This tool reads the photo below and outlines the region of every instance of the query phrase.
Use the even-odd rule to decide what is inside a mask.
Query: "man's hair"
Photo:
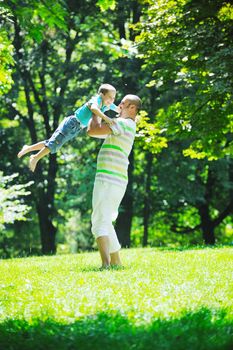
[[[137,110],[137,112],[141,109],[142,103],[140,98],[136,95],[129,94],[124,97],[130,102],[129,103],[136,106]]]
[[[99,94],[102,93],[105,95],[107,93],[111,91],[117,92],[116,91],[116,90],[112,85],[108,84],[102,84],[99,88],[98,92]]]

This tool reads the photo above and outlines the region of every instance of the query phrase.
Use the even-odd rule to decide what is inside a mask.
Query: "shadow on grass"
[[[233,350],[233,323],[226,319],[226,314],[222,311],[211,311],[207,309],[202,309],[195,313],[188,313],[179,319],[164,320],[160,319],[154,320],[150,324],[137,326],[121,314],[116,312],[113,314],[101,313],[84,318],[69,324],[63,324],[50,319],[45,321],[38,320],[34,320],[30,323],[24,320],[8,320],[0,324],[0,349],[3,350],[53,350],[51,349],[62,350],[68,349],[103,350],[113,349],[124,350],[139,350],[143,349],[148,350],[171,350]]]
[[[185,245],[176,247],[162,246],[151,246],[150,248],[154,249],[158,251],[179,251],[204,250],[216,250],[224,248],[233,248],[233,245],[225,244],[227,245],[221,245],[217,244],[215,245]]]
[[[124,266],[112,266],[108,268],[93,267],[92,266],[84,268],[83,269],[82,267],[80,271],[83,272],[103,272],[112,271],[110,272],[117,271],[123,271],[127,269],[129,269]]]

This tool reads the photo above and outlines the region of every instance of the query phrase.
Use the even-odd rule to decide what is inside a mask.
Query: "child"
[[[50,153],[52,154],[57,152],[61,148],[63,144],[75,137],[84,128],[86,128],[93,113],[95,118],[99,118],[103,119],[106,123],[110,125],[114,124],[113,120],[105,115],[104,112],[110,110],[110,109],[118,113],[119,113],[118,107],[113,103],[115,99],[116,93],[116,89],[112,85],[108,84],[102,84],[98,91],[98,95],[94,96],[85,104],[75,111],[75,115],[70,116],[64,119],[50,138],[49,140],[45,140],[41,142],[29,146],[25,144],[18,154],[18,158],[20,158],[26,154],[35,151],[40,151],[35,154],[30,156],[29,167],[32,172],[34,172],[36,167],[37,163],[41,158]]]

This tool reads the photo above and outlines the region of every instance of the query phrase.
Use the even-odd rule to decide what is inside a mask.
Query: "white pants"
[[[113,221],[115,221],[118,215],[118,209],[125,192],[127,186],[122,187],[103,181],[98,180],[94,184],[92,203],[93,212],[92,213],[92,231],[93,235],[97,238],[101,236],[109,236],[109,252],[112,253],[119,251],[121,247],[118,240],[113,224]]]

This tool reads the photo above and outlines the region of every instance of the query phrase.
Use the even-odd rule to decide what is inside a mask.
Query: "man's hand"
[[[92,119],[95,124],[99,124],[100,126],[102,119],[102,118],[94,114],[92,114]]]
[[[121,111],[120,107],[118,105],[115,111],[115,112],[119,114]]]
[[[90,119],[87,130],[87,134],[92,137],[101,138],[106,138],[107,136],[108,135],[112,133],[112,131],[107,123],[100,123],[96,120],[99,118],[95,118],[94,116]],[[104,116],[110,120],[110,122],[114,122],[115,123],[112,119],[106,116]]]
[[[107,123],[107,124],[111,126],[115,124],[115,121],[112,119],[106,116],[102,119]]]

